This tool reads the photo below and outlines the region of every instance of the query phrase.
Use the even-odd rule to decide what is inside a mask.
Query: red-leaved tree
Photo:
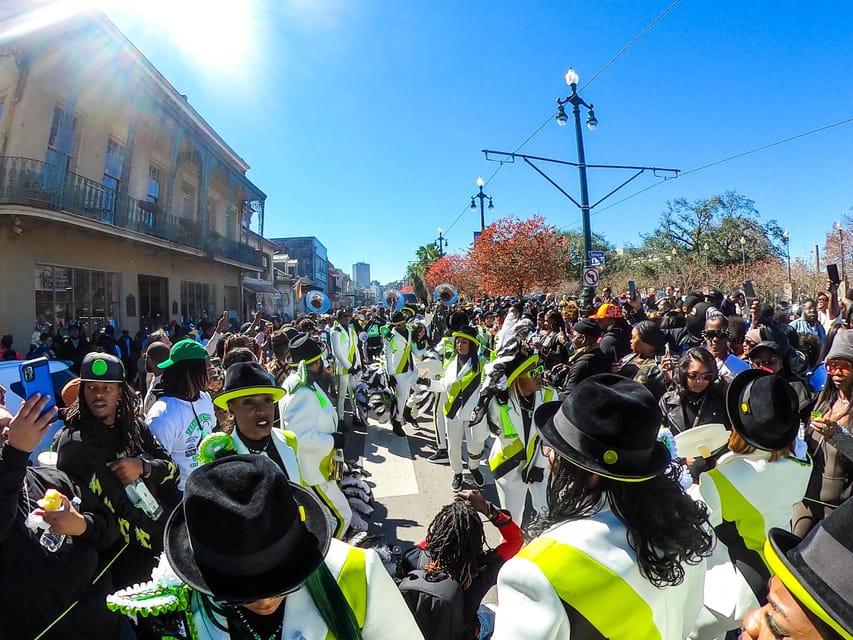
[[[555,287],[566,275],[568,264],[565,242],[554,226],[546,225],[543,217],[538,215],[524,221],[511,216],[496,221],[483,231],[469,252],[472,265],[479,277],[480,290],[489,295],[511,295],[518,296]]]
[[[437,285],[446,283],[454,286],[461,295],[473,295],[479,292],[479,287],[477,275],[473,268],[469,257],[456,254],[449,254],[431,263],[425,272],[425,280],[431,292]]]

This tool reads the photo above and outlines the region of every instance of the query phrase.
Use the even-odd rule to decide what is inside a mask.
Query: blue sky
[[[671,4],[671,0],[577,2],[346,0],[176,0],[145,3],[145,10],[114,0],[105,6],[107,14],[251,166],[250,179],[267,193],[266,236],[315,235],[327,246],[330,260],[348,273],[353,262],[370,262],[373,277],[383,282],[400,277],[418,246],[433,241],[443,226],[451,252],[465,250],[479,224],[479,214],[467,209],[479,175],[491,180],[486,187],[496,206],[486,222],[512,213],[523,218],[539,213],[559,228],[579,228],[581,218],[575,206],[522,162],[501,167],[484,159],[481,148],[514,151],[547,119],[548,123],[520,151],[575,161],[574,129],[554,123],[555,98],[567,96],[564,74],[570,65],[579,72],[581,86]],[[853,6],[845,2],[745,2],[683,0],[581,93],[595,108],[600,124],[596,132],[585,131],[587,162],[675,167],[685,171],[782,139],[853,117]],[[640,241],[639,234],[654,229],[667,200],[683,196],[691,200],[734,190],[753,199],[764,220],[774,218],[791,233],[791,257],[806,256],[853,203],[853,126],[853,122],[679,178],[619,202],[658,180],[643,175],[592,214],[592,228],[617,246]],[[591,171],[590,196],[593,203],[629,176],[621,171]],[[550,174],[577,198],[577,170],[564,166]]]

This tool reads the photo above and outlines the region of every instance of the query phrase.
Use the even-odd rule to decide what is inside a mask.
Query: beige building
[[[76,320],[90,322],[93,330],[109,322],[134,334],[141,326],[196,321],[229,310],[236,321],[250,307],[244,277],[272,282],[274,245],[262,241],[265,194],[245,177],[249,167],[107,18],[98,12],[77,17],[0,46],[0,333],[14,333],[16,349],[25,351],[35,322],[48,322],[60,327]]]

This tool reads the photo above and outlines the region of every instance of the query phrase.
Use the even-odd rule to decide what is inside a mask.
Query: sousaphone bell
[[[305,296],[305,307],[307,312],[321,314],[326,313],[330,309],[331,303],[329,298],[323,291],[317,290],[312,290]]]
[[[392,312],[399,311],[405,305],[405,300],[402,294],[397,289],[390,289],[385,292],[383,302],[384,306]]]
[[[434,299],[441,302],[445,307],[449,307],[458,301],[458,290],[450,284],[446,283],[437,286],[434,290]]]

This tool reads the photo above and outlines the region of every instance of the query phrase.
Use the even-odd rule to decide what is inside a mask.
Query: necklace
[[[242,607],[236,607],[236,613],[241,622],[252,636],[253,640],[265,640],[252,626],[245,617],[242,611]],[[268,638],[268,640],[277,640],[280,636],[283,625],[283,618]]]
[[[244,444],[249,452],[253,454],[260,455],[267,451],[271,442],[271,436],[269,435],[265,436],[265,441],[262,447],[256,448],[262,440],[253,440],[241,433],[238,428],[237,433],[239,438]],[[255,444],[255,447],[251,446]]]
[[[258,455],[263,454],[268,448],[271,440],[267,439],[266,443],[264,445],[261,449],[255,449],[246,445],[250,453]]]

